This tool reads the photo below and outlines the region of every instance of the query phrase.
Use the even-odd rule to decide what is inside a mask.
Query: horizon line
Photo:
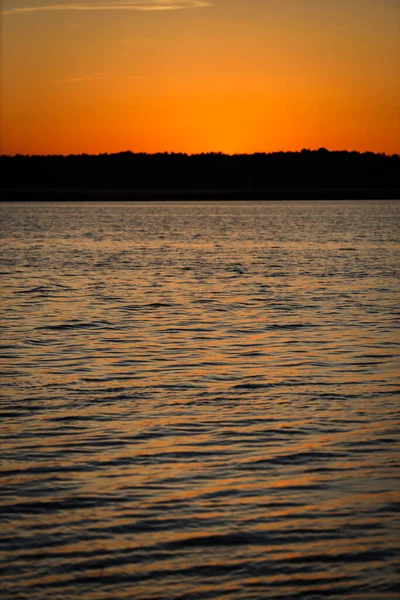
[[[86,152],[74,153],[63,153],[31,154],[15,153],[13,154],[1,153],[0,158],[15,158],[19,157],[26,158],[51,158],[88,157],[93,158],[97,157],[116,156],[129,154],[133,156],[143,155],[146,156],[184,156],[188,157],[209,156],[240,157],[259,156],[257,155],[267,156],[279,154],[325,153],[330,154],[340,153],[355,154],[368,154],[376,156],[395,157],[400,158],[400,152],[389,153],[383,152],[377,152],[369,150],[352,150],[342,149],[330,150],[324,147],[317,148],[303,148],[300,150],[276,150],[268,152],[264,151],[228,153],[217,151],[195,152],[191,153],[179,151],[162,151],[152,152],[125,150],[114,152],[106,152],[90,153]]]

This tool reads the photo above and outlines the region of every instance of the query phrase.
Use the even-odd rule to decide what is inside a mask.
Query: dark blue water
[[[398,599],[399,576],[399,306],[400,202],[53,203],[0,205],[1,347],[0,589],[2,599],[56,600],[185,599],[316,599],[330,597],[357,600]]]

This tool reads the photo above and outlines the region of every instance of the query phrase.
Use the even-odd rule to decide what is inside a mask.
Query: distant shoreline
[[[343,151],[331,152],[322,148],[316,151],[303,150],[296,153],[280,153],[230,156],[212,153],[200,155],[168,154],[136,154],[129,152],[110,155],[40,156],[0,156],[0,167],[2,174],[0,185],[0,199],[13,200],[136,200],[274,200],[400,199],[400,155],[391,156]]]
[[[400,189],[384,189],[380,188],[368,189],[333,188],[313,189],[190,189],[165,190],[111,189],[61,189],[57,188],[13,189],[0,189],[0,201],[72,201],[125,200],[147,201],[166,200],[252,200],[386,200],[400,200]]]

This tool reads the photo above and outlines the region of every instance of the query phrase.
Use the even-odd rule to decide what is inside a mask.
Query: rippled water
[[[399,536],[399,278],[400,202],[138,203],[0,204],[2,301],[1,366],[1,474],[0,587],[3,599],[86,599],[315,599],[329,597],[369,600],[398,598]]]

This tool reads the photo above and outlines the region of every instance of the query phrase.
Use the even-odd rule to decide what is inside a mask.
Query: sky
[[[0,154],[54,154],[118,152],[223,152],[228,154],[298,150],[302,148],[400,153],[400,0],[0,0],[1,55],[0,88]]]

